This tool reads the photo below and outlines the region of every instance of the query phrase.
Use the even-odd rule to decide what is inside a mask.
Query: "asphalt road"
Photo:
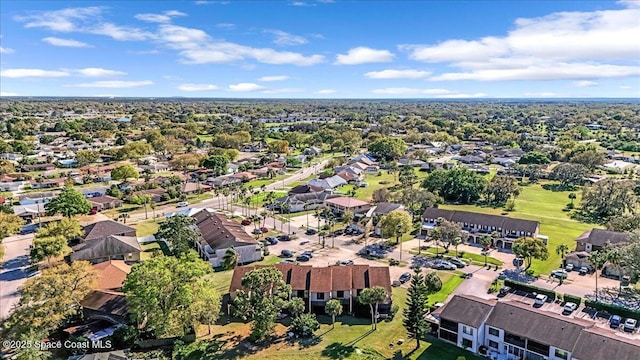
[[[19,299],[19,294],[18,290],[28,278],[37,275],[37,272],[28,272],[29,262],[29,247],[32,243],[34,234],[28,235],[16,235],[4,239],[3,244],[6,250],[3,264],[0,270],[0,319],[3,320],[8,317],[12,309]]]

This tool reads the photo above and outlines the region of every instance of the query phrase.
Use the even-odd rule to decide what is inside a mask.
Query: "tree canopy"
[[[129,179],[136,179],[140,177],[139,173],[133,165],[128,164],[124,164],[116,167],[111,171],[111,178],[114,180],[119,180],[126,181]]]
[[[422,183],[422,187],[433,193],[440,195],[446,200],[464,203],[468,204],[476,201],[481,197],[486,185],[486,181],[484,177],[474,171],[464,168],[455,168],[448,170],[436,170],[429,174]]]
[[[78,191],[70,187],[65,187],[58,196],[54,197],[51,201],[45,204],[45,208],[47,216],[52,216],[57,214],[61,214],[66,217],[70,218],[75,215],[87,214],[91,209],[91,205],[87,199]]]
[[[542,239],[527,237],[517,239],[514,243],[512,250],[518,256],[523,258],[526,264],[525,270],[528,270],[532,264],[532,260],[535,259],[543,261],[547,260],[549,255],[547,247]]]
[[[627,213],[634,213],[637,205],[637,197],[633,190],[635,186],[632,181],[621,181],[617,179],[605,179],[583,188],[581,206],[582,210],[593,218],[602,221],[606,221],[611,218],[621,216]]]
[[[400,158],[406,152],[407,148],[406,144],[403,140],[399,138],[389,137],[383,137],[371,143],[368,147],[368,150],[378,158],[385,161],[396,160]]]
[[[178,214],[167,219],[160,224],[156,237],[167,240],[171,247],[174,255],[178,257],[188,252],[192,248],[194,243],[199,239],[200,233],[193,225],[195,221],[192,217],[182,214]]]
[[[394,210],[381,218],[380,223],[381,228],[383,236],[390,237],[395,237],[398,241],[401,236],[412,231],[412,222],[411,217],[406,211],[400,210]]]

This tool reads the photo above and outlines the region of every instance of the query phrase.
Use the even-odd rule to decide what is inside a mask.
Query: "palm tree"
[[[568,245],[564,244],[559,244],[556,248],[556,254],[560,255],[563,260],[565,259],[565,255],[569,250],[569,249]]]
[[[262,220],[262,227],[265,227],[266,218],[267,218],[269,214],[267,211],[264,211],[260,212],[260,217]]]
[[[342,304],[341,304],[340,300],[334,299],[328,301],[325,305],[325,311],[327,315],[331,316],[332,320],[332,329],[335,328],[335,317],[341,315],[343,310]]]
[[[574,202],[574,201],[577,197],[577,195],[575,193],[571,192],[568,196],[568,197],[571,201],[571,205],[573,208]]]
[[[479,243],[483,246],[484,252],[485,261],[484,266],[488,265],[487,264],[487,250],[488,250],[491,243],[491,236],[487,234],[486,234],[482,236],[481,235]]]
[[[240,257],[238,252],[237,252],[233,246],[227,248],[223,257],[223,268],[226,270],[232,269],[236,267],[238,263]]]
[[[619,285],[619,291],[618,296],[620,296],[622,285],[622,277],[624,266],[625,266],[624,257],[619,248],[615,247],[607,247],[605,255],[606,260],[617,269],[618,273]]]
[[[291,207],[289,203],[282,203],[280,207],[281,212],[283,213],[285,212],[289,214],[290,216],[290,213]],[[287,216],[288,228],[288,235],[290,235],[290,220]]]
[[[153,218],[154,222],[156,221],[156,217],[155,210],[157,207],[157,203],[155,201],[151,200],[149,204],[149,205],[152,210]]]
[[[600,251],[592,251],[589,255],[589,262],[593,268],[595,273],[595,301],[598,302],[598,270],[600,270],[606,261],[606,255]]]

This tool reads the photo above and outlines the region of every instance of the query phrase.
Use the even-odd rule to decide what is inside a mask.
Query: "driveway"
[[[33,234],[29,235],[16,235],[4,239],[3,244],[6,251],[0,271],[0,319],[4,320],[8,317],[14,306],[18,301],[20,296],[18,290],[28,278],[37,275],[37,272],[28,272],[29,262],[29,247],[32,243],[33,238]]]

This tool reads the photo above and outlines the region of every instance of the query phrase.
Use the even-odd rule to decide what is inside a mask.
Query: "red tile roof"
[[[348,208],[356,207],[360,206],[369,205],[369,203],[355,198],[345,197],[336,197],[338,198],[334,198],[326,200],[327,203],[334,204],[341,207]]]

